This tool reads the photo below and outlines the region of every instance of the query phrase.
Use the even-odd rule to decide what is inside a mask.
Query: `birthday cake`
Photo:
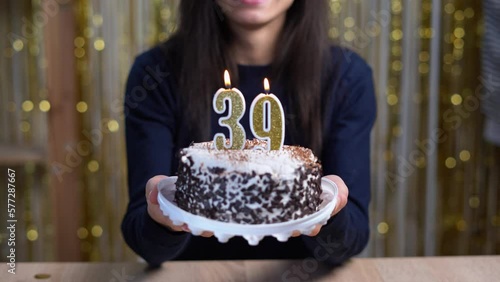
[[[184,210],[193,214],[220,221],[244,224],[264,224],[284,222],[300,218],[318,211],[320,203],[322,170],[321,165],[310,149],[296,146],[283,146],[282,150],[262,150],[266,145],[266,141],[255,140],[247,140],[243,150],[215,150],[212,142],[196,143],[181,151],[175,197],[176,204]]]

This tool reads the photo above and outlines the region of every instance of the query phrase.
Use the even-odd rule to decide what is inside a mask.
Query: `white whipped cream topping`
[[[188,149],[186,155],[182,157],[182,162],[188,162],[188,155],[193,161],[192,169],[197,169],[200,167],[216,167],[225,169],[227,171],[234,171],[242,173],[249,173],[254,172],[258,174],[271,173],[281,175],[281,177],[291,174],[293,174],[300,164],[297,160],[290,158],[289,154],[268,154],[264,156],[263,152],[259,151],[245,150],[244,155],[248,158],[243,161],[239,159],[231,159],[231,155],[214,151],[210,151],[199,149]]]
[[[240,150],[217,150],[211,148],[211,142],[197,143],[183,150],[185,154],[180,160],[187,164],[189,156],[193,162],[192,169],[197,169],[201,167],[207,167],[211,168],[216,167],[224,169],[228,172],[249,173],[254,172],[258,174],[270,173],[275,175],[279,175],[281,179],[289,179],[295,177],[296,170],[304,165],[305,160],[293,155],[294,151],[288,146],[284,146],[283,150],[266,151],[262,150],[258,150],[251,148]],[[316,157],[309,150],[310,154],[305,158],[309,161],[316,161]],[[260,143],[255,146],[262,146]]]

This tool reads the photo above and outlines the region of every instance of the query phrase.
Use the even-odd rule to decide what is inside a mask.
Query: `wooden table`
[[[214,261],[192,262],[169,262],[164,264],[162,268],[154,270],[148,269],[144,263],[17,263],[15,275],[7,273],[7,267],[4,262],[0,267],[0,281],[61,281],[65,282],[92,281],[118,282],[137,281],[166,281],[170,282],[183,281],[288,281],[364,281],[423,281],[427,282],[438,281],[483,281],[487,282],[500,281],[500,256],[477,256],[475,257],[437,257],[415,258],[364,258],[354,259],[341,268],[331,270],[317,264],[311,260],[273,261]],[[51,278],[40,279],[34,277],[44,277],[44,273]]]

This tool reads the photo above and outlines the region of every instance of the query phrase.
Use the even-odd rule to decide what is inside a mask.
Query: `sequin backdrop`
[[[15,168],[17,175],[18,260],[62,260],[73,258],[95,261],[136,259],[124,244],[118,229],[126,203],[126,173],[124,147],[122,100],[125,81],[134,56],[168,37],[176,28],[176,0],[129,1],[63,0],[10,1],[0,3],[0,109],[0,151],[1,183],[6,183],[6,168]],[[481,1],[465,0],[373,0],[330,0],[332,24],[328,34],[338,43],[353,48],[367,59],[374,71],[378,101],[378,119],[373,133],[372,170],[371,240],[363,256],[393,256],[487,254],[500,253],[499,149],[482,140],[481,93],[486,91],[480,71],[480,46],[482,31]],[[49,83],[51,77],[49,53],[55,59],[61,50],[70,50],[71,58],[62,65],[64,71],[74,75],[74,81],[68,81],[69,95],[66,103],[51,99]],[[78,176],[69,187],[57,187],[57,174],[61,172],[49,151],[62,151],[67,157],[73,147],[78,161],[63,164]],[[59,188],[76,194],[77,205],[67,224],[53,215],[61,204],[53,194]],[[74,118],[74,128],[51,127],[51,116],[62,111]],[[76,129],[78,138],[67,144],[50,145],[60,132]],[[76,244],[69,255],[56,251],[63,240],[57,234]],[[7,233],[3,227],[0,231],[1,260],[5,260]],[[72,24],[50,27],[50,21],[60,17],[63,12]],[[58,32],[66,29],[66,41],[73,44],[60,44]],[[2,188],[1,206],[6,208],[6,192]],[[6,211],[1,211],[0,221],[6,222]]]

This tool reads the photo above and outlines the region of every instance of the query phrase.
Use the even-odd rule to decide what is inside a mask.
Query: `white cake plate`
[[[257,245],[264,236],[272,236],[281,242],[286,242],[294,231],[298,231],[302,234],[310,234],[317,224],[323,225],[326,224],[337,203],[338,187],[334,182],[324,177],[322,179],[322,188],[323,192],[321,196],[322,201],[320,205],[320,210],[310,215],[298,219],[280,223],[268,224],[243,224],[223,222],[192,214],[178,207],[174,201],[176,188],[175,183],[178,177],[170,177],[161,181],[158,185],[159,190],[158,199],[161,209],[164,215],[169,217],[173,224],[178,226],[187,224],[192,234],[198,236],[204,231],[213,232],[215,237],[222,243],[226,242],[231,238],[235,236],[243,236],[251,246]]]

